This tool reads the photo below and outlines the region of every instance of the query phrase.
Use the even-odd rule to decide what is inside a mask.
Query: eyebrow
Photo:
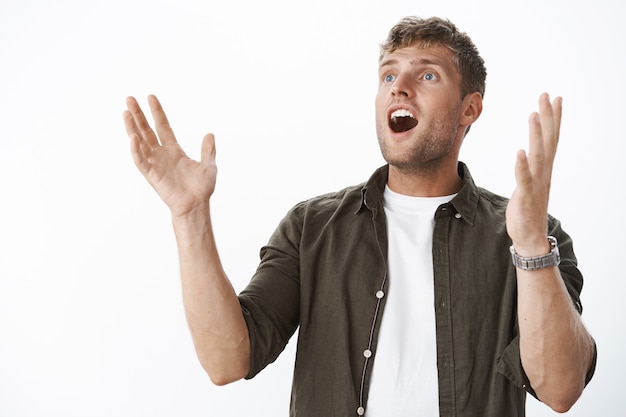
[[[439,67],[443,67],[442,63],[438,61],[434,61],[430,59],[426,58],[416,58],[410,62],[412,66],[421,65],[434,65]],[[382,62],[379,67],[380,68],[387,66],[394,65],[398,63],[398,60],[394,58],[390,58]]]

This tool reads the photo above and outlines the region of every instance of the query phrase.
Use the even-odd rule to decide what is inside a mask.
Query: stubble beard
[[[445,115],[439,115],[429,121],[426,125],[418,126],[420,133],[415,137],[406,141],[402,150],[393,150],[390,141],[385,139],[386,123],[382,127],[380,122],[376,122],[377,135],[382,155],[386,162],[400,171],[409,174],[427,175],[436,173],[448,159],[456,144],[460,114],[460,107]]]

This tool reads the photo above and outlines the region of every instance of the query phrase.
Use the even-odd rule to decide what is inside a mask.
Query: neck
[[[389,165],[388,187],[393,191],[400,194],[417,197],[438,197],[458,193],[464,183],[458,173],[458,164],[455,160],[454,163],[434,170],[404,170],[393,165]]]

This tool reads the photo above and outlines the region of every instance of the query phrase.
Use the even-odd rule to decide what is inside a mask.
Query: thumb
[[[216,148],[215,147],[215,136],[211,133],[209,133],[204,136],[201,149],[201,163],[206,166],[215,165]]]
[[[518,186],[526,186],[529,182],[531,180],[531,176],[529,164],[527,157],[526,152],[522,150],[519,150],[516,156],[515,173],[516,182]]]

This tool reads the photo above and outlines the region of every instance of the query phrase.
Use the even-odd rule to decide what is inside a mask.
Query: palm
[[[206,167],[200,162],[190,159],[183,151],[178,144],[169,144],[161,147],[153,152],[151,165],[149,166],[145,175],[149,182],[168,206],[172,212],[178,215],[185,214],[197,206],[207,202],[214,189],[216,173],[216,165]]]
[[[212,135],[207,135],[203,142],[202,157],[201,161],[192,160],[187,156],[177,142],[164,113],[156,97],[152,96],[148,99],[155,120],[157,135],[150,127],[143,113],[134,98],[129,98],[127,102],[129,110],[124,114],[125,125],[131,139],[131,151],[135,164],[148,181],[167,205],[175,216],[185,215],[197,207],[206,205],[215,188],[217,169],[215,163],[215,151]]]
[[[539,101],[539,112],[531,114],[530,123],[530,143],[528,155],[521,150],[518,154],[516,172],[517,186],[508,204],[506,215],[507,231],[516,246],[531,245],[538,242],[546,243],[545,238],[547,226],[547,214],[552,172],[559,136],[561,117],[561,99],[557,98],[551,104],[547,94],[543,94]]]

